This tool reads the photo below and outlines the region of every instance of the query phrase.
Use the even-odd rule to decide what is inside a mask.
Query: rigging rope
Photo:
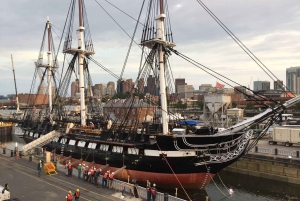
[[[253,52],[248,49],[229,29],[226,25],[224,25],[220,19],[200,0],[197,0],[197,1],[211,17],[215,20],[226,33],[239,45],[241,49],[243,49],[246,54],[265,72],[273,81],[275,81],[270,74],[271,74],[277,79],[275,80],[279,80],[267,67],[264,63],[255,56]],[[284,86],[290,92],[293,94],[295,93],[291,92],[284,84],[279,86],[283,89],[284,92]]]
[[[138,23],[136,23],[133,35],[131,38],[130,44],[128,49],[126,57],[124,63],[121,73],[120,77],[122,80],[123,75],[127,62],[131,49],[133,41],[134,42],[133,38],[134,39],[138,25]],[[144,0],[142,4],[138,18],[138,22],[140,20],[141,14],[144,6],[145,0]]]
[[[212,72],[238,85],[240,86],[242,86],[233,80],[224,76],[209,68],[184,55],[172,48],[169,48],[167,49],[173,52],[177,55],[179,56],[190,63],[207,73],[213,77],[220,80],[230,86],[233,87],[233,86],[226,81],[222,79],[211,73]],[[250,98],[255,98],[251,96],[239,89],[236,89],[236,90]],[[258,96],[264,100],[268,100],[263,96],[259,95],[256,96]],[[275,101],[271,99],[275,104],[278,104],[277,101]],[[268,107],[270,107],[270,106],[264,103],[261,103]],[[244,86],[247,89],[251,91],[253,91],[252,90]],[[257,100],[253,100],[257,103],[258,100],[256,97]],[[209,72],[210,70],[211,72]],[[206,69],[208,70],[205,70]]]
[[[158,148],[161,152],[164,159],[168,165],[173,174],[183,190],[190,201],[191,201],[191,199],[187,193],[185,189],[178,178],[171,166],[168,161],[166,157],[165,158],[165,154],[163,154],[163,152],[159,146],[157,142],[156,144]]]

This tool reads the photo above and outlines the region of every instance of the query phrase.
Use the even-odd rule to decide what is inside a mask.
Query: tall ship
[[[108,166],[112,172],[122,169],[115,177],[122,180],[127,180],[129,176],[144,184],[149,180],[159,186],[170,187],[194,187],[204,188],[219,171],[235,162],[249,149],[249,143],[253,132],[249,127],[263,121],[268,121],[261,136],[262,136],[275,119],[279,118],[285,109],[300,101],[298,96],[282,104],[275,102],[276,106],[268,109],[257,115],[221,131],[212,132],[207,128],[197,128],[188,124],[183,125],[184,120],[178,118],[177,114],[169,111],[178,100],[175,92],[171,68],[169,60],[174,56],[178,56],[207,72],[203,65],[177,51],[173,38],[167,3],[167,0],[153,0],[143,4],[141,10],[142,12],[144,5],[147,9],[145,23],[140,23],[141,12],[137,21],[134,33],[130,40],[129,55],[135,36],[138,24],[142,24],[143,30],[141,41],[137,44],[142,51],[140,66],[136,68],[138,72],[137,80],[131,84],[123,81],[122,76],[124,71],[125,63],[120,77],[108,68],[96,61],[93,57],[95,53],[87,18],[86,8],[83,0],[71,0],[64,31],[65,40],[63,47],[66,69],[61,78],[54,82],[54,78],[59,78],[57,57],[54,48],[51,31],[51,23],[47,21],[43,38],[42,48],[47,47],[47,60],[46,65],[42,58],[42,51],[36,64],[36,72],[43,68],[40,81],[41,84],[47,76],[48,90],[48,97],[47,108],[37,111],[33,101],[33,109],[26,110],[22,124],[24,131],[24,139],[29,143],[23,147],[23,154],[27,154],[35,147],[40,146],[58,155],[62,155],[92,163],[99,167]],[[95,112],[95,104],[93,97],[91,76],[89,68],[90,63],[97,65],[117,79],[117,88],[127,87],[129,91],[126,98],[111,98],[102,109],[104,113],[100,114]],[[80,106],[79,116],[68,116],[64,108],[69,98],[67,93],[69,89],[72,75],[78,79]],[[72,30],[75,25],[74,16],[78,12],[77,44],[73,44]],[[221,74],[216,73],[214,77],[225,79]],[[146,81],[151,77],[151,83]]]

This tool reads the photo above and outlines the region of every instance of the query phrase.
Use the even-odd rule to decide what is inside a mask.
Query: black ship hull
[[[116,174],[116,178],[123,180],[134,179],[141,183],[145,183],[149,181],[163,187],[180,187],[180,184],[187,188],[192,187],[204,188],[210,182],[214,175],[237,160],[243,154],[244,149],[228,158],[228,153],[237,149],[240,145],[235,143],[243,137],[244,133],[222,136],[206,135],[185,135],[185,137],[173,135],[157,135],[153,137],[147,135],[147,143],[133,143],[117,142],[110,139],[106,140],[102,140],[101,135],[97,135],[75,129],[70,133],[55,139],[43,147],[49,151],[60,157],[69,157],[73,160],[81,159],[83,163],[89,164],[99,168],[105,165],[109,164],[107,169],[114,172],[123,167],[126,166],[120,173]],[[33,130],[27,130],[24,135],[24,140],[28,143],[44,135]],[[210,153],[206,152],[209,147]],[[198,148],[193,147],[194,143]],[[248,140],[244,146],[246,147]]]

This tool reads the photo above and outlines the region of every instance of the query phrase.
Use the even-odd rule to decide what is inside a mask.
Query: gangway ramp
[[[63,134],[60,132],[56,131],[52,131],[47,134],[46,134],[35,140],[23,146],[22,153],[22,155],[26,155],[30,153],[34,148],[41,147],[49,143],[54,139],[61,136]]]

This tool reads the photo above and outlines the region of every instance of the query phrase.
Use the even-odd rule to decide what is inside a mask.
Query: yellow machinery
[[[44,173],[47,174],[52,175],[59,174],[56,172],[56,168],[55,165],[51,162],[47,163],[45,163],[44,166]]]

